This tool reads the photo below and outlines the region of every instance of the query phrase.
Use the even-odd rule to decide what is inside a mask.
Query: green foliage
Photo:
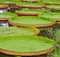
[[[47,57],[52,57],[50,56],[55,57],[60,57],[60,43],[57,42],[56,44],[56,48],[54,52],[53,50],[53,52],[49,53]]]
[[[50,56],[55,57],[60,57],[60,29],[58,29],[60,28],[56,29],[55,35],[56,39],[55,41],[56,43],[56,48],[54,52],[53,50],[53,52],[48,54],[48,57],[52,57]]]
[[[59,44],[60,42],[60,29],[56,30],[55,37],[56,35],[56,40]]]

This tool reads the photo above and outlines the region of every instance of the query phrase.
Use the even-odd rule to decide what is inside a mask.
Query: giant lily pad
[[[15,12],[23,13],[27,13],[34,14],[32,13],[37,14],[35,13],[40,14],[41,14],[45,11],[41,10],[33,10],[29,9],[31,10],[27,9],[29,10],[16,10]]]
[[[9,5],[3,4],[5,3],[0,3],[0,13],[8,12],[7,11],[9,7],[7,6]]]
[[[36,10],[17,10],[14,12],[25,13],[38,13],[38,11]]]
[[[15,3],[13,2],[17,3],[21,1],[19,0],[0,0],[0,2],[8,3],[6,2],[11,3]]]
[[[6,36],[0,37],[0,52],[7,54],[8,54],[12,55],[10,54],[15,55],[21,55],[25,56],[32,55],[36,55],[43,54],[53,51],[55,46],[55,42],[53,40],[43,37],[39,36],[41,37],[37,36],[27,36],[21,35],[23,36],[15,35],[17,36],[13,35],[15,36]]]
[[[37,17],[35,16],[21,16],[21,17],[9,19],[10,24],[17,25],[28,26],[41,27],[51,26],[55,24],[55,21],[50,19]]]
[[[4,4],[2,3],[1,2],[0,7],[7,6],[7,4]]]
[[[56,10],[60,10],[60,5],[46,5],[46,9],[47,8],[55,10],[56,8]]]
[[[17,4],[20,5],[18,6],[25,8],[27,8],[38,9],[44,8],[44,5],[42,3],[38,3],[26,2],[21,2]]]
[[[38,0],[21,0],[24,2],[38,2]]]
[[[40,1],[45,3],[43,4],[50,5],[59,5],[60,4],[60,0],[41,0]]]
[[[41,2],[47,2],[45,3],[54,2],[60,2],[60,0],[38,0]]]
[[[33,27],[23,27],[19,26],[21,27],[7,27],[3,28],[5,27],[0,27],[0,36],[11,35],[18,35],[16,34],[21,35],[35,35],[39,34],[39,30]]]
[[[6,13],[2,13],[0,14],[0,18],[8,18],[6,19],[12,18],[18,16],[16,14],[8,12],[4,12]]]
[[[39,12],[34,10],[16,10],[15,13],[19,16],[37,16]]]
[[[0,10],[4,10],[8,9],[8,5],[3,3],[0,3]]]
[[[60,21],[60,12],[47,12],[45,13],[44,13],[38,16],[40,16],[46,18],[53,19],[57,21]]]
[[[20,2],[20,5],[25,6],[40,6],[40,4],[38,3],[26,2]]]

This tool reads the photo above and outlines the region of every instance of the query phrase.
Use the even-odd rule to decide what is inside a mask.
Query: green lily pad
[[[16,14],[8,12],[3,12],[5,13],[0,13],[0,18],[12,18],[18,16]]]
[[[39,32],[39,30],[33,27],[0,27],[0,36],[11,35],[37,35]]]
[[[56,18],[60,18],[60,15],[51,15],[45,14],[47,15],[42,15],[42,17],[54,19],[54,18],[58,19]]]
[[[21,1],[19,0],[0,0],[0,2],[4,2],[5,3],[9,2],[10,3],[14,2],[17,3]]]
[[[0,48],[6,50],[16,52],[38,52],[50,49],[51,48],[55,45],[55,42],[53,40],[46,38],[39,36],[41,37],[37,36],[22,36],[24,35],[20,36],[16,35],[18,36],[6,36],[0,37]]]
[[[26,13],[32,13],[30,14],[34,13],[41,14],[43,13],[43,10],[17,10],[14,12]]]
[[[39,3],[27,2],[21,2],[19,3],[18,4],[18,5],[23,6],[39,6],[44,5]]]
[[[6,2],[6,0],[0,0],[0,2]]]
[[[7,4],[0,4],[0,8],[1,7],[7,6]]]
[[[24,2],[38,2],[38,0],[21,0]]]
[[[41,2],[60,2],[60,0],[38,0]]]
[[[55,21],[50,19],[37,17],[33,16],[21,16],[21,17],[9,19],[10,23],[20,24],[24,25],[22,24],[27,25],[34,25],[32,26],[39,25],[46,25],[54,23]]]
[[[57,21],[60,19],[60,12],[48,12],[44,13],[38,16],[40,16],[45,18],[54,19]]]
[[[46,5],[47,8],[54,9],[60,9],[60,5]]]

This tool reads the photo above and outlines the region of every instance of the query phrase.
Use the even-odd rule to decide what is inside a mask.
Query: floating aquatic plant
[[[0,48],[6,50],[17,52],[38,52],[50,49],[50,48],[54,47],[55,43],[53,40],[46,38],[39,36],[41,37],[35,36],[25,36],[21,35],[23,36],[16,35],[18,36],[13,35],[15,36],[6,36],[0,37]],[[42,47],[43,47],[43,48],[42,49]]]

